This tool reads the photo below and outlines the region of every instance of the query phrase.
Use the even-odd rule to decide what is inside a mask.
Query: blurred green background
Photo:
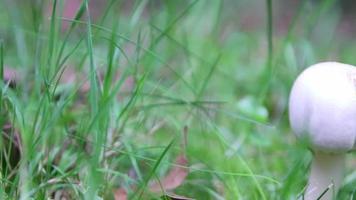
[[[1,124],[11,126],[11,131],[3,129],[2,154],[1,199],[121,199],[157,199],[168,192],[197,199],[296,199],[302,194],[308,177],[311,154],[306,145],[297,142],[289,127],[287,109],[289,91],[295,78],[305,68],[320,61],[336,61],[356,65],[356,24],[355,17],[356,5],[353,1],[319,0],[179,0],[93,0],[89,1],[71,0],[33,0],[29,1],[11,0],[0,0],[0,38],[2,46],[1,58],[5,81],[1,86]],[[347,171],[338,199],[354,199],[356,179],[354,155],[348,154]],[[158,179],[164,183],[160,191],[151,191]],[[188,162],[174,161],[182,155]],[[10,79],[16,86],[8,84]]]

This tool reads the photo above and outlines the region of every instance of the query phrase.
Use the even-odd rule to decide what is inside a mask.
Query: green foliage
[[[293,80],[302,69],[315,62],[334,59],[356,65],[355,41],[338,27],[342,14],[333,0],[323,1],[319,4],[303,0],[293,9],[278,1],[219,0],[215,1],[181,0],[152,1],[146,0],[122,1],[118,0],[96,1],[83,0],[76,8],[70,19],[62,15],[68,1],[58,0],[49,1],[37,0],[26,3],[18,1],[2,0],[0,4],[0,76],[3,81],[5,68],[17,69],[21,75],[12,89],[7,81],[0,83],[1,117],[0,124],[11,123],[11,134],[18,132],[21,137],[21,160],[12,168],[7,158],[10,147],[1,142],[2,151],[1,156],[2,165],[0,199],[49,199],[60,193],[74,199],[113,199],[115,190],[123,187],[131,199],[160,199],[168,195],[150,193],[150,183],[165,175],[174,165],[175,157],[182,154],[187,156],[189,173],[183,184],[171,192],[196,199],[293,199],[302,194],[307,178],[311,156],[305,145],[297,142],[291,133],[287,118],[288,94]],[[339,196],[343,199],[355,198],[355,173],[349,170]],[[290,22],[278,14],[279,10],[287,12],[291,17]],[[187,125],[188,129],[186,141],[183,132]],[[75,82],[70,78],[73,73],[76,77]]]

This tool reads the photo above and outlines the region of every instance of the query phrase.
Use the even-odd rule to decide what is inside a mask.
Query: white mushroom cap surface
[[[299,137],[307,136],[309,140],[312,149],[325,152],[332,152],[337,153],[351,150],[354,148],[356,133],[356,67],[350,65],[334,62],[325,62],[311,66],[301,73],[293,85],[289,101],[289,117],[291,126],[295,134]]]

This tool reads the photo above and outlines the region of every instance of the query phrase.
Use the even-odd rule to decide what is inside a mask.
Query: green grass
[[[174,1],[124,0],[106,0],[99,15],[89,6],[96,1],[83,0],[72,20],[61,15],[65,7],[62,0],[53,0],[51,6],[47,1],[39,0],[28,3],[0,0],[0,77],[4,68],[18,69],[22,75],[15,88],[10,88],[7,82],[0,83],[1,117],[0,124],[12,123],[11,134],[19,133],[21,137],[21,160],[13,167],[10,163],[12,142],[1,141],[3,152],[0,158],[2,165],[0,199],[48,199],[60,191],[68,193],[73,199],[114,199],[114,191],[125,187],[130,199],[158,199],[162,194],[149,193],[149,183],[165,176],[174,167],[189,168],[189,175],[179,187],[169,192],[198,199],[295,199],[302,194],[307,180],[311,155],[305,145],[297,142],[289,127],[286,111],[290,87],[298,73],[306,67],[319,61],[334,60],[356,65],[355,48],[356,40],[343,34],[337,27],[342,15],[334,0],[327,0],[313,4],[309,1],[302,1],[295,7],[288,27],[280,28],[284,18],[277,13],[283,10],[281,1],[219,0],[215,1],[191,0]],[[348,161],[345,181],[339,195],[340,199],[349,199],[354,197],[356,177],[353,172],[351,154]],[[83,78],[75,82],[65,84],[58,79],[68,77],[66,69],[72,69]],[[185,154],[189,164],[185,166],[174,163],[176,156]],[[184,127],[188,127],[187,144],[181,145],[184,141]],[[82,86],[91,86],[87,91],[82,92]],[[68,23],[67,29],[62,29],[62,25]],[[246,18],[251,27],[244,25]]]

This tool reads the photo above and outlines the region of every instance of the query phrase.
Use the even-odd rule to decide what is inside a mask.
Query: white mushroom
[[[306,200],[317,199],[322,195],[321,199],[330,200],[335,198],[342,181],[344,166],[344,158],[345,153],[353,149],[355,144],[356,130],[356,69],[354,66],[335,62],[325,62],[311,66],[301,73],[295,82],[292,88],[289,101],[289,116],[291,127],[298,138],[306,138],[314,154],[311,172],[307,187],[304,196]]]

